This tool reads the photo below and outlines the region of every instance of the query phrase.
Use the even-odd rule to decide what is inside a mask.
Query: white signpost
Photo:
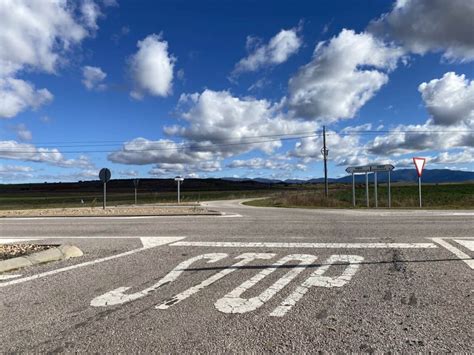
[[[178,200],[178,205],[180,202],[180,186],[181,184],[184,180],[184,178],[180,176],[176,176],[174,180],[177,182],[177,186]]]
[[[421,177],[423,172],[424,166],[425,168],[426,159],[424,158],[417,157],[413,157],[413,161],[415,165],[418,177],[419,193],[419,206],[421,209],[422,205],[422,201],[421,182]]]

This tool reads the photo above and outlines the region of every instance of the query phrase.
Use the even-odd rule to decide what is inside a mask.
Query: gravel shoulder
[[[102,207],[60,208],[21,210],[0,210],[0,218],[4,217],[81,217],[112,216],[154,216],[193,215],[221,215],[217,211],[208,209],[200,206],[151,206],[146,206],[108,207],[104,210]]]

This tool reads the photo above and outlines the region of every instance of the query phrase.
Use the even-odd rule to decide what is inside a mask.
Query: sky
[[[105,166],[112,171],[112,178],[226,177],[288,179],[309,179],[323,176],[322,127],[326,127],[330,178],[344,176],[346,167],[377,163],[391,163],[397,168],[414,168],[412,156],[427,157],[426,167],[474,171],[474,7],[474,0],[320,0],[316,1],[242,0],[238,1],[130,0],[0,0],[0,183],[72,181],[98,179],[98,171]]]

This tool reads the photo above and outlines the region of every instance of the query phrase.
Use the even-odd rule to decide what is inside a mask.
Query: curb
[[[35,265],[49,262],[54,261],[62,260],[66,260],[70,258],[82,256],[83,253],[78,247],[70,245],[61,245],[61,246],[49,249],[28,255],[0,261],[0,273]]]
[[[197,217],[202,216],[217,216],[221,215],[221,212],[213,211],[208,213],[190,214],[191,213],[185,214],[172,214],[148,215],[144,214],[124,215],[119,214],[115,215],[86,215],[74,216],[70,215],[44,216],[39,215],[23,216],[0,216],[0,219],[21,219],[42,218],[40,219],[47,218],[103,218],[122,217],[120,218],[127,217],[173,217],[178,216],[176,217],[181,217],[186,216],[184,217],[195,216]]]

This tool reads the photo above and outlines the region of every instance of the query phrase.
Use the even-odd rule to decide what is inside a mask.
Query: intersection
[[[98,352],[135,351],[186,352],[355,351],[465,351],[472,348],[472,335],[474,284],[473,245],[474,213],[467,211],[405,211],[315,210],[256,208],[244,206],[237,201],[209,202],[209,207],[224,212],[222,216],[120,218],[82,218],[0,219],[1,239],[34,239],[45,243],[78,245],[84,253],[84,257],[18,270],[0,281],[1,341],[6,351],[79,351]]]

